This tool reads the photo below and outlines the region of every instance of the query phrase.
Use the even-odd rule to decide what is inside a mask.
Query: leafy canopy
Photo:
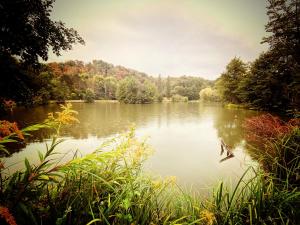
[[[84,41],[73,28],[67,28],[63,22],[59,21],[52,21],[50,17],[55,0],[1,0],[0,5],[0,48],[1,54],[19,57],[18,58],[22,61],[32,65],[38,64],[38,59],[40,58],[44,60],[48,60],[48,51],[51,49],[59,57],[61,50],[70,50],[73,44],[77,42],[84,45]]]

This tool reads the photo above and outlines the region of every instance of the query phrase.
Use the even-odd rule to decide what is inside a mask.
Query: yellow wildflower
[[[163,183],[161,180],[155,180],[151,182],[153,183],[152,184],[154,188],[155,189],[160,189],[162,187]]]
[[[176,184],[176,180],[177,180],[176,176],[170,176],[165,179],[165,183],[168,184],[175,185]]]
[[[211,212],[207,210],[204,210],[200,212],[200,215],[201,219],[204,219],[208,225],[213,225],[214,223],[215,221],[216,223],[216,218],[213,212]]]
[[[62,105],[60,106],[62,110],[61,112],[56,112],[55,115],[52,113],[48,113],[48,117],[46,121],[48,123],[59,126],[64,125],[72,124],[75,123],[79,123],[79,120],[74,116],[78,114],[78,112],[76,111],[71,109],[72,107],[73,106],[69,103],[66,105]]]

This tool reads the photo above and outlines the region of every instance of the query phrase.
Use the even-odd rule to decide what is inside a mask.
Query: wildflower
[[[12,225],[17,225],[17,224],[12,214],[10,213],[8,208],[6,207],[0,206],[0,217],[4,219],[5,220],[7,224]]]
[[[75,112],[77,111],[71,109],[72,105],[70,103],[66,105],[61,105],[62,112],[55,112],[56,116],[55,117],[53,113],[48,113],[48,117],[46,121],[47,122],[48,122],[60,125],[66,125],[76,123],[77,123],[80,121],[74,116],[79,113]]]
[[[177,180],[176,176],[170,176],[166,178],[165,182],[168,184],[175,185],[176,184],[176,180]]]
[[[52,113],[48,113],[48,120],[54,120],[55,119],[53,113],[51,112]]]
[[[142,156],[146,153],[145,152],[143,148],[138,148],[134,151],[133,162],[134,163],[138,164],[141,160]]]
[[[72,106],[73,105],[69,103],[66,105],[61,105],[62,112],[56,112],[57,116],[58,114],[57,120],[61,123],[65,125],[74,123],[78,123],[79,122],[75,115],[79,113],[75,112],[77,111],[71,110]]]
[[[215,224],[213,223],[216,222],[216,218],[214,214],[214,213],[211,212],[207,210],[204,210],[200,212],[200,215],[201,219],[205,220],[206,224],[211,225]]]
[[[6,120],[0,120],[0,140],[4,137],[14,134],[16,134],[20,139],[24,140],[24,137],[21,131],[18,127],[16,122],[12,122],[12,123]]]
[[[152,180],[152,184],[154,188],[154,189],[158,189],[162,187],[163,183],[161,180],[154,180],[153,182]]]

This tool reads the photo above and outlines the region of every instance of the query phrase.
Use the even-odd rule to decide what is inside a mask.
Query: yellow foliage
[[[74,110],[72,110],[72,104],[70,103],[65,104],[67,105],[60,105],[60,107],[62,110],[61,112],[49,113],[48,114],[48,118],[46,119],[46,123],[50,123],[51,124],[60,126],[63,125],[68,125],[76,123],[79,123],[79,120],[74,116],[78,114],[78,112]]]
[[[215,224],[213,223],[216,222],[216,218],[213,212],[211,212],[207,210],[204,210],[200,212],[200,218],[204,220],[206,223],[206,224],[211,225]]]

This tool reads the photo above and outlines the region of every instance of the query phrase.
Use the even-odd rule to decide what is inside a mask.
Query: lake
[[[174,103],[170,102],[140,105],[135,105],[116,103],[99,102],[95,103],[73,103],[73,109],[77,111],[80,123],[63,130],[61,136],[66,140],[57,148],[58,152],[65,153],[69,152],[69,158],[77,149],[83,154],[89,153],[96,149],[104,140],[126,131],[134,124],[136,128],[137,137],[148,137],[148,143],[155,149],[154,153],[145,164],[145,170],[160,176],[176,176],[178,183],[185,187],[195,186],[199,189],[207,189],[221,180],[232,182],[236,181],[250,164],[254,164],[245,149],[244,131],[242,125],[245,119],[259,114],[259,112],[242,109],[228,109],[218,105],[212,105],[195,102],[183,103]],[[31,139],[26,147],[5,159],[5,166],[11,165],[10,171],[23,167],[23,161],[25,157],[34,162],[38,160],[37,150],[45,150],[45,142],[49,141],[47,133],[41,132],[35,139]],[[28,109],[18,108],[4,120],[17,121],[21,127],[43,121],[49,112],[59,111],[59,106],[55,104],[41,106]],[[233,149],[234,157],[220,162],[225,156],[220,154],[220,145],[221,139]]]

